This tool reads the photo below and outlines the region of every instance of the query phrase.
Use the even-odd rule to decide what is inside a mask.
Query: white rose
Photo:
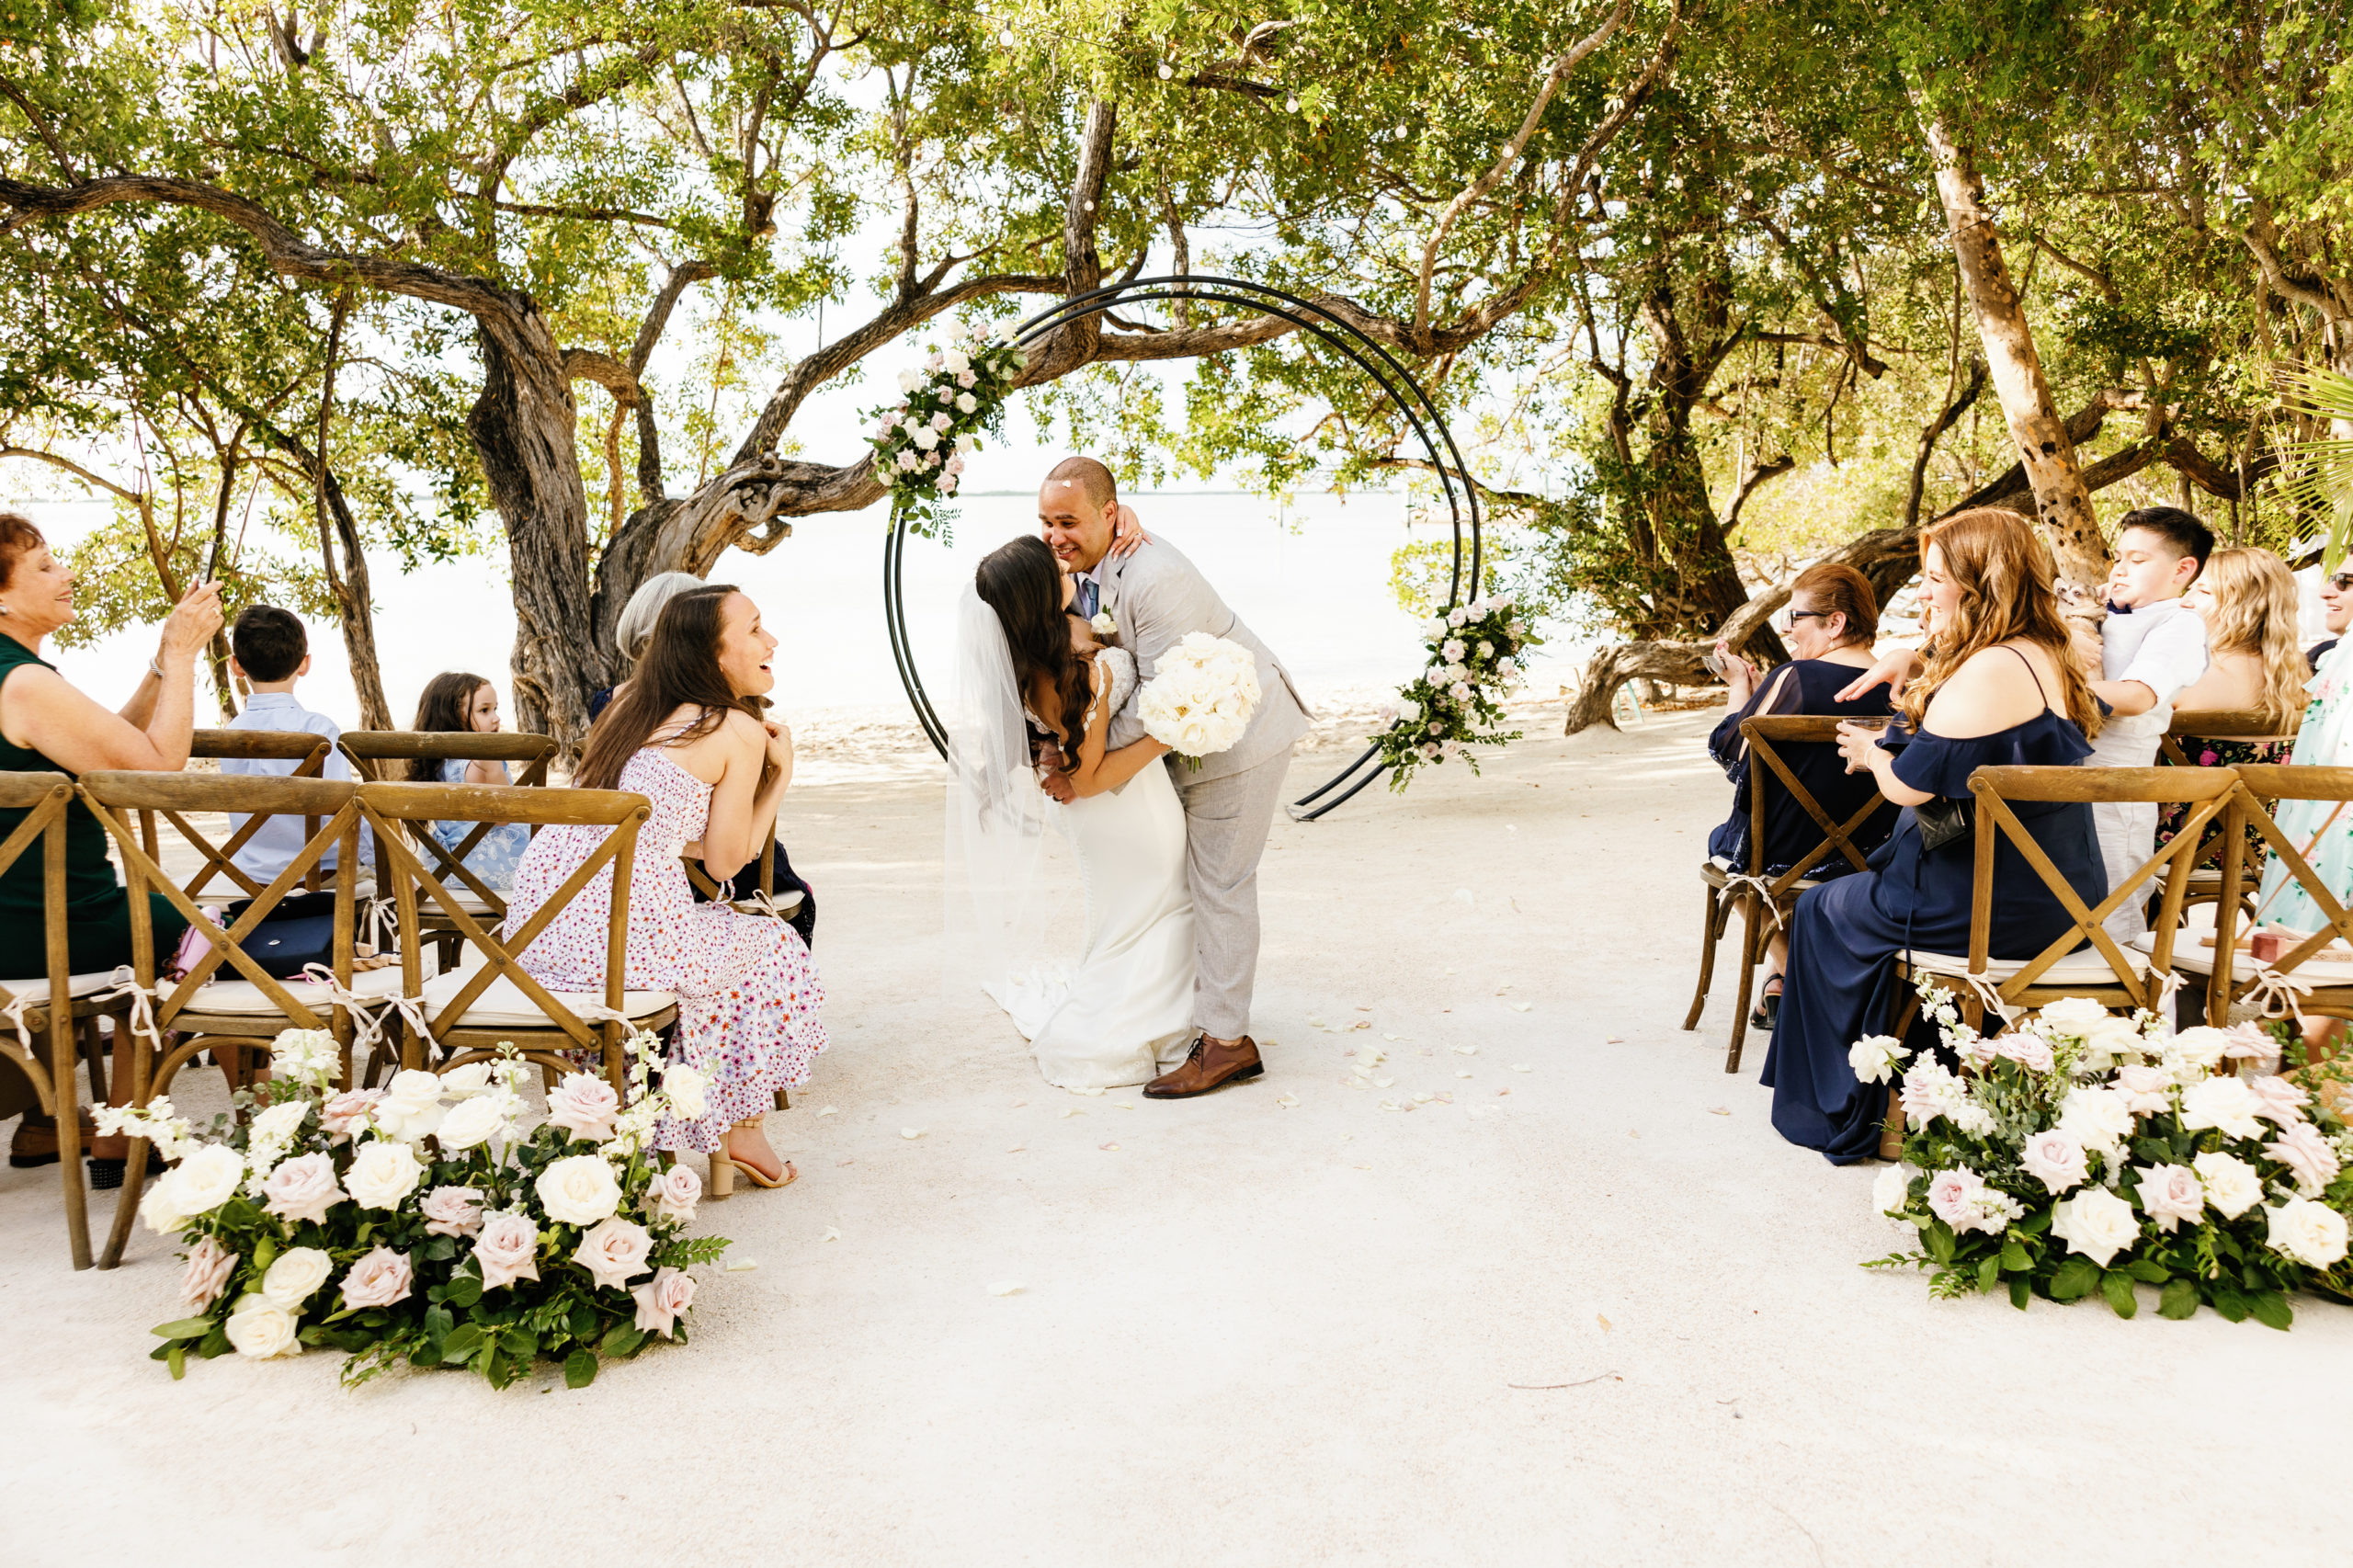
[[[222,1327],[231,1345],[241,1356],[258,1359],[301,1353],[294,1316],[261,1294],[248,1294],[236,1303]]]
[[[308,1247],[290,1248],[274,1260],[264,1274],[259,1293],[270,1302],[290,1313],[298,1314],[310,1298],[326,1280],[332,1270],[332,1258],[324,1250]]]
[[[2084,1034],[2085,1053],[2079,1067],[2093,1073],[2106,1073],[2115,1066],[2119,1056],[2137,1060],[2151,1050],[2148,1043],[2130,1018],[2109,1016],[2088,1028]]]
[[[506,1119],[507,1107],[502,1095],[484,1094],[464,1099],[448,1112],[436,1134],[442,1149],[449,1152],[467,1151],[483,1143],[501,1130]]]
[[[440,1075],[441,1092],[446,1098],[461,1099],[481,1094],[491,1086],[492,1063],[487,1061],[477,1061],[463,1064]]]
[[[2058,1126],[2086,1147],[2113,1157],[2134,1130],[2134,1118],[2122,1095],[2110,1087],[2081,1086],[2070,1090],[2061,1104]]]
[[[902,392],[912,395],[925,384],[926,378],[919,372],[911,369],[900,370],[896,379]]]
[[[206,1215],[236,1196],[245,1177],[247,1165],[239,1153],[222,1144],[207,1144],[183,1159],[162,1176],[151,1199],[156,1205],[156,1215],[150,1215],[149,1225],[162,1234],[184,1227],[185,1221]],[[156,1216],[167,1213],[176,1218],[172,1224],[158,1224]]]
[[[344,1182],[353,1199],[365,1209],[394,1210],[416,1187],[425,1173],[411,1144],[377,1139],[359,1145]]]
[[[2170,1164],[2141,1167],[2137,1171],[2139,1198],[2143,1209],[2160,1230],[2171,1234],[2181,1221],[2195,1224],[2201,1219],[2206,1200],[2204,1187],[2191,1167]]]
[[[2020,1150],[2020,1164],[2055,1197],[2081,1185],[2086,1177],[2086,1153],[2082,1144],[2065,1131],[2054,1129],[2031,1134]]]
[[[1422,630],[1427,637],[1435,638],[1444,636],[1449,630],[1447,622],[1442,617],[1431,617],[1422,621]]]
[[[2162,1066],[2125,1065],[2116,1069],[2115,1085],[2135,1115],[2162,1114],[2171,1109],[2174,1079]]]
[[[2281,1255],[2316,1268],[2330,1268],[2347,1256],[2348,1236],[2347,1219],[2326,1205],[2300,1197],[2288,1198],[2279,1207],[2265,1209],[2268,1220],[2268,1246]]]
[[[2211,1071],[2221,1060],[2232,1042],[2230,1035],[2222,1029],[2209,1026],[2197,1026],[2178,1032],[2172,1039],[2169,1050],[2172,1054],[2202,1070]]]
[[[2055,1205],[2052,1233],[2066,1242],[2071,1252],[2081,1253],[2105,1269],[2119,1252],[2129,1249],[2140,1237],[2140,1223],[2129,1204],[2104,1187],[2089,1187]]]
[[[1491,642],[1483,640],[1477,644],[1476,651],[1477,656],[1483,659],[1493,658],[1495,649]]]
[[[1860,1083],[1887,1083],[1893,1074],[1895,1067],[1910,1054],[1900,1040],[1893,1036],[1872,1035],[1861,1038],[1848,1049],[1850,1066]]]
[[[958,452],[963,454],[970,454],[979,449],[980,443],[976,436],[970,432],[963,432],[957,435],[953,443]]]
[[[918,427],[910,434],[910,439],[915,447],[928,453],[939,445],[939,435],[929,427]]]
[[[1872,1191],[1873,1206],[1880,1213],[1893,1217],[1906,1205],[1909,1199],[1909,1182],[1918,1174],[1918,1169],[1905,1162],[1887,1166],[1875,1179]]]
[[[334,1081],[341,1073],[340,1048],[331,1032],[314,1029],[289,1029],[281,1031],[272,1042],[272,1075],[280,1080],[322,1085]]]
[[[2195,1131],[2213,1127],[2231,1138],[2250,1139],[2261,1137],[2265,1130],[2259,1117],[2261,1103],[2243,1081],[2235,1078],[2205,1078],[2185,1086],[2180,1096],[2180,1119],[2183,1129]]]
[[[2109,1017],[2107,1008],[2096,1001],[2080,997],[2067,997],[2046,1004],[2039,1012],[2042,1022],[2056,1033],[2079,1038],[2088,1033],[2095,1025]]]
[[[977,400],[970,392],[960,395],[956,400],[956,406],[959,411],[968,415],[976,412],[978,405]]]
[[[592,1226],[614,1214],[622,1196],[608,1163],[601,1155],[585,1154],[556,1160],[540,1174],[534,1187],[544,1210],[552,1221],[580,1226]]]
[[[301,1127],[310,1109],[309,1102],[302,1100],[288,1100],[269,1107],[255,1116],[250,1125],[250,1138],[278,1143],[287,1142]]]
[[[663,1073],[662,1086],[676,1114],[683,1119],[692,1120],[701,1118],[706,1113],[706,1087],[702,1074],[684,1062],[672,1062]]]
[[[1403,722],[1409,724],[1420,722],[1423,716],[1423,708],[1418,701],[1409,699],[1401,699],[1397,704],[1398,718]]]
[[[1498,675],[1506,678],[1514,677],[1518,673],[1518,666],[1514,658],[1506,657],[1498,662],[1496,668]]]
[[[949,375],[961,375],[970,369],[971,361],[967,354],[961,349],[951,347],[942,352],[940,358],[940,369]]]
[[[369,1120],[381,1136],[414,1142],[436,1131],[444,1113],[440,1104],[441,1084],[438,1074],[421,1070],[405,1070],[396,1073],[386,1086],[385,1096],[371,1108]]]
[[[2236,1218],[2261,1199],[2261,1182],[2256,1170],[2247,1163],[2227,1153],[2217,1151],[2197,1154],[2190,1163],[2203,1186],[2207,1202],[2227,1218]]]

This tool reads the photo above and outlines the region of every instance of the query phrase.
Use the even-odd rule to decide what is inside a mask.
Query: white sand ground
[[[820,888],[834,1050],[792,1113],[771,1119],[803,1179],[704,1210],[759,1268],[707,1278],[691,1348],[654,1351],[573,1393],[541,1377],[501,1395],[455,1374],[397,1375],[347,1395],[328,1354],[283,1364],[201,1363],[177,1386],[143,1356],[148,1324],[174,1316],[172,1249],[142,1233],[118,1273],[69,1271],[49,1172],[0,1174],[2,1561],[220,1562],[1366,1563],[2345,1562],[2353,1312],[2307,1301],[2293,1331],[1986,1301],[1932,1303],[1918,1278],[1859,1269],[1897,1238],[1868,1211],[1871,1167],[1837,1171],[1771,1133],[1765,1089],[1722,1073],[1725,1001],[1686,1035],[1701,838],[1726,801],[1692,714],[1630,734],[1532,739],[1471,780],[1453,766],[1314,826],[1279,825],[1267,860],[1259,1024],[1272,1069],[1260,1083],[1177,1106],[1048,1090],[1001,1019],[938,989],[936,795],[917,771],[878,765],[795,791],[790,844]],[[1392,1033],[1392,1090],[1346,1087],[1342,1051]],[[1454,1102],[1386,1114],[1378,1100],[1449,1090]]]

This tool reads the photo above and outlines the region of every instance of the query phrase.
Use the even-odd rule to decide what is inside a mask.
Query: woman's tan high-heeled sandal
[[[773,1189],[797,1181],[797,1171],[790,1161],[780,1161],[783,1174],[779,1178],[770,1178],[755,1166],[729,1158],[723,1139],[722,1148],[710,1155],[710,1174],[706,1195],[713,1199],[729,1198],[733,1193],[734,1174],[739,1171],[756,1187]],[[765,1119],[756,1117],[734,1124],[737,1129],[759,1129]]]

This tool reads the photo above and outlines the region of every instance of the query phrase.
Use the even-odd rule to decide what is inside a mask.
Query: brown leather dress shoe
[[[1207,1093],[1229,1082],[1242,1081],[1260,1075],[1264,1067],[1254,1040],[1246,1036],[1233,1042],[1219,1042],[1204,1035],[1197,1039],[1188,1058],[1179,1066],[1150,1082],[1142,1091],[1146,1098],[1165,1099],[1189,1097]]]

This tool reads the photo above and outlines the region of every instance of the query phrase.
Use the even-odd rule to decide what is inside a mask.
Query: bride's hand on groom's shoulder
[[[1120,506],[1108,554],[1116,558],[1130,554],[1142,546],[1154,541],[1144,529],[1138,515],[1132,507],[1124,503]]]

